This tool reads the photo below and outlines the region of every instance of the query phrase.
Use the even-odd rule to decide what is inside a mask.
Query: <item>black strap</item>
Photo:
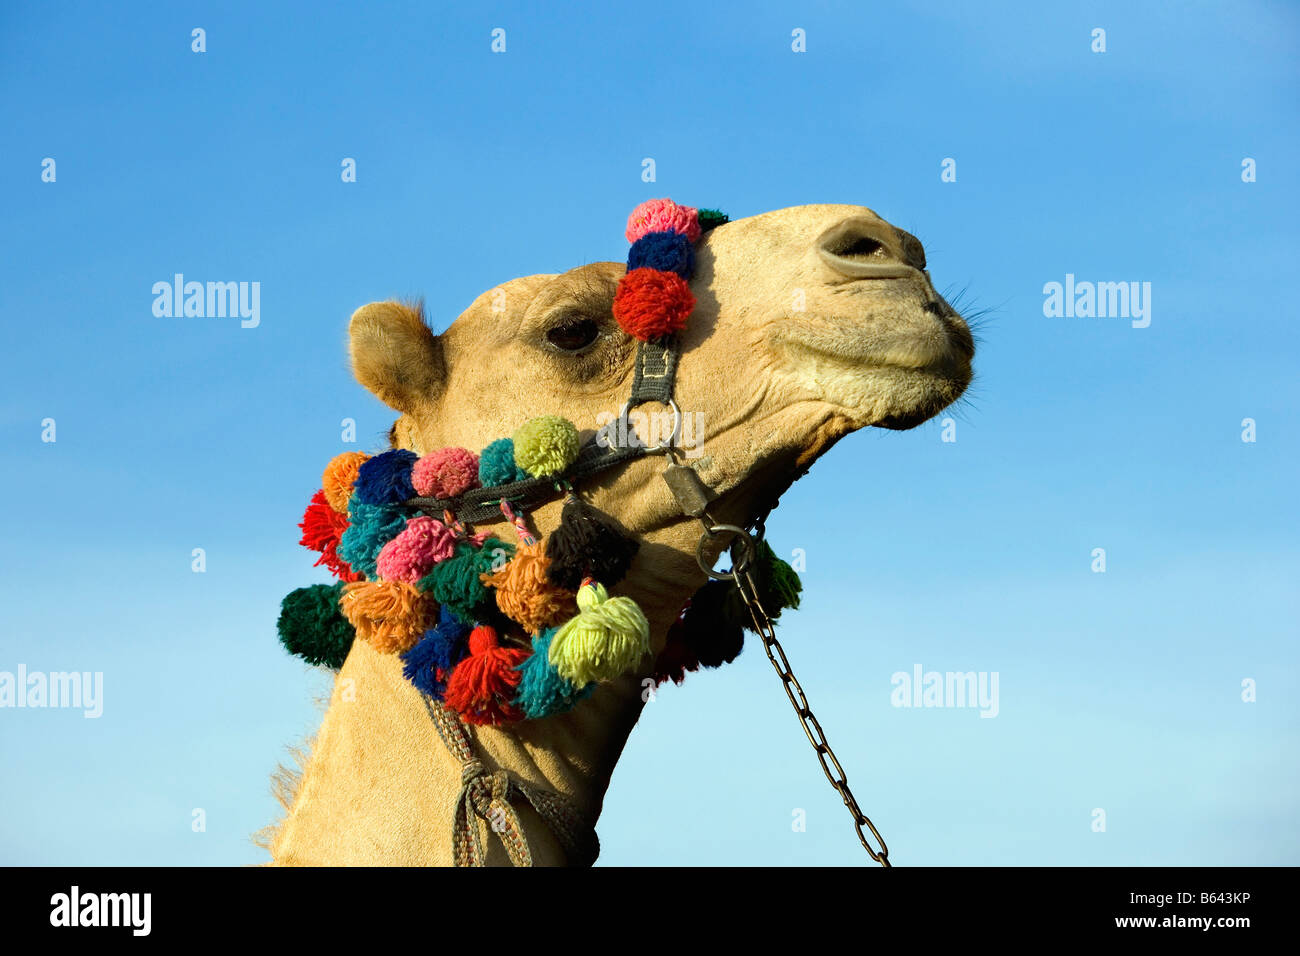
[[[627,404],[629,409],[648,401],[668,404],[673,397],[676,373],[680,351],[679,344],[675,336],[670,336],[661,340],[640,342],[638,350],[631,394]]]
[[[460,521],[472,523],[501,517],[500,503],[503,499],[520,509],[528,509],[554,497],[564,486],[614,466],[643,456],[646,452],[645,447],[635,444],[619,447],[597,436],[584,445],[573,465],[563,475],[535,477],[496,486],[475,488],[455,499],[439,499],[418,497],[407,500],[405,504],[440,518],[446,510],[451,510]]]

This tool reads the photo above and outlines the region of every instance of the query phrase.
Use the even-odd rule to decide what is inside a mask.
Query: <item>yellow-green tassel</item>
[[[593,681],[610,680],[630,670],[649,652],[649,626],[644,614],[631,598],[624,596],[610,598],[605,587],[599,583],[587,582],[578,590],[577,599],[580,612],[561,626],[551,641],[548,658],[559,674],[579,687]]]

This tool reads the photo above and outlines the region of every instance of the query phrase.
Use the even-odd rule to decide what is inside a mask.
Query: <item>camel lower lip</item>
[[[924,413],[919,412],[908,415],[887,417],[874,424],[878,427],[894,430],[907,430],[918,426],[932,417],[932,413]]]

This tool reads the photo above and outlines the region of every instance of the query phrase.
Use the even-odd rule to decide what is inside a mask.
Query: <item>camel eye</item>
[[[567,352],[578,352],[592,344],[599,337],[600,328],[597,322],[589,318],[570,318],[546,332],[546,338],[554,347]]]

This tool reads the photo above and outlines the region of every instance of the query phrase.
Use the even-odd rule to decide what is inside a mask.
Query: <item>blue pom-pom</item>
[[[502,438],[492,442],[482,451],[479,461],[479,474],[480,484],[485,487],[493,487],[526,479],[529,475],[515,464],[513,440],[509,438]]]
[[[412,509],[386,504],[373,505],[361,502],[355,492],[349,501],[349,527],[342,533],[336,553],[354,570],[372,579],[377,577],[376,559],[382,547],[404,530],[408,517],[414,513]]]
[[[631,245],[628,256],[628,271],[638,268],[649,268],[676,273],[686,280],[693,275],[695,264],[693,244],[683,235],[670,231],[660,231],[645,234]]]
[[[402,655],[404,676],[420,691],[436,699],[442,699],[446,689],[445,675],[468,653],[468,636],[471,629],[460,621],[444,606],[440,611],[439,623],[427,632],[421,640],[409,651]],[[439,681],[438,670],[444,671],[444,679]]]
[[[412,468],[418,457],[414,452],[404,449],[395,449],[372,457],[360,466],[354,488],[354,492],[358,500],[368,505],[396,504],[416,496],[411,479]]]
[[[549,661],[549,650],[551,642],[558,628],[552,626],[532,638],[533,653],[515,669],[522,673],[514,701],[515,706],[521,709],[530,720],[569,710],[578,702],[593,694],[596,684],[592,682],[580,688],[562,676]]]

